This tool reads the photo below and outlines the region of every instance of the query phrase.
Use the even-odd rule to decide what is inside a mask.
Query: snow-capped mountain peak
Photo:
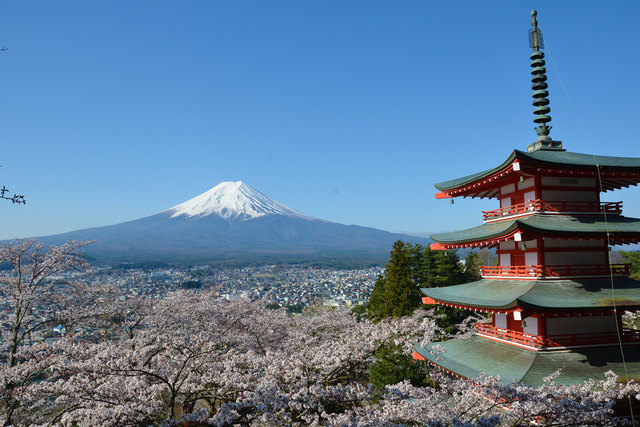
[[[283,215],[288,217],[301,218],[311,220],[316,219],[288,207],[270,198],[241,181],[223,182],[208,191],[196,197],[165,211],[171,213],[171,218],[183,215],[190,217],[203,217],[211,215],[216,215],[228,220],[233,219],[247,220],[272,214]]]

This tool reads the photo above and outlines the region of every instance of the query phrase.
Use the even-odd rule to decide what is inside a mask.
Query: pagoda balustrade
[[[480,323],[476,323],[475,328],[477,333],[484,336],[507,341],[537,349],[558,349],[570,347],[590,346],[596,344],[612,344],[620,342],[616,331],[606,332],[580,333],[560,335],[540,336],[528,334],[522,332],[496,327],[490,324]],[[628,343],[634,342],[640,343],[640,331],[632,329],[621,329],[620,341]]]
[[[610,275],[619,276],[628,276],[630,273],[630,264],[607,264],[603,265],[528,265],[506,266],[480,266],[482,278],[491,277],[512,278],[558,278],[575,277],[606,276]]]
[[[516,216],[525,215],[540,212],[562,214],[568,214],[572,213],[583,214],[607,214],[618,215],[622,213],[622,202],[589,202],[551,201],[533,200],[522,203],[489,211],[482,211],[484,221],[489,222]]]

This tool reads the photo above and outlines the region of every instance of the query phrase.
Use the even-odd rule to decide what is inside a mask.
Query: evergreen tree
[[[477,252],[477,261],[478,265],[493,266],[498,266],[498,258],[496,254],[487,249],[482,249]]]
[[[465,259],[464,270],[464,274],[466,279],[472,281],[481,279],[480,267],[479,260],[479,254],[475,252],[469,252]]]
[[[464,283],[466,280],[462,264],[460,263],[460,259],[455,250],[445,250],[443,251],[436,251],[435,281],[437,286],[449,286]]]
[[[630,267],[631,271],[630,277],[636,279],[640,280],[640,252],[620,251],[620,253],[625,259],[627,261],[631,264]]]
[[[415,266],[414,279],[419,287],[433,287],[437,286],[436,273],[437,258],[436,251],[431,250],[428,246],[424,247],[420,245],[416,245],[414,249],[414,262]]]
[[[368,316],[375,319],[381,319],[385,317],[398,317],[411,314],[421,303],[419,288],[414,279],[416,248],[410,244],[406,244],[401,241],[395,242],[383,275],[379,276],[374,286],[367,308]]]
[[[446,286],[459,284],[479,279],[479,269],[476,262],[477,256],[474,252],[467,256],[467,265],[463,266],[456,251],[452,250],[440,251],[431,250],[428,246],[414,245],[398,241],[395,242],[383,275],[377,277],[366,311],[368,317],[378,320],[387,317],[398,317],[411,314],[415,309],[420,307],[422,294],[419,288]],[[467,311],[456,310],[438,309],[445,315],[441,322],[443,327],[449,327],[456,324],[467,316]]]
[[[384,278],[384,285],[383,296],[385,304],[385,308],[382,313],[384,317],[399,317],[411,314],[414,309],[420,306],[420,295],[419,290],[413,279],[411,249],[411,245],[406,245],[401,241],[396,241],[390,255],[390,259],[386,267]]]
[[[378,349],[375,354],[375,361],[369,369],[369,380],[376,388],[381,389],[386,385],[395,384],[408,379],[413,385],[419,385],[425,380],[425,375],[420,372],[420,366],[413,362],[412,358],[403,352],[401,346],[394,344],[389,344]]]
[[[384,277],[379,274],[375,283],[371,294],[370,299],[366,307],[366,312],[369,317],[379,319],[383,317],[383,312],[385,308],[384,293]]]

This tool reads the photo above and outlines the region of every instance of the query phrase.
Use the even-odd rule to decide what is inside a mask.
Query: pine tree
[[[631,273],[630,277],[636,279],[640,279],[640,252],[624,251],[620,251],[620,253],[630,264]]]
[[[478,268],[475,262],[476,256],[473,252],[468,257],[468,267],[464,268],[455,250],[437,251],[431,250],[428,246],[414,245],[397,240],[394,244],[384,272],[376,281],[366,310],[367,316],[378,320],[387,317],[398,317],[411,314],[414,310],[422,306],[421,301],[422,294],[419,288],[446,286],[459,284],[478,279]],[[454,313],[446,310],[444,322],[447,326],[458,323],[459,319],[466,317],[465,313]]]
[[[411,245],[406,245],[401,241],[396,241],[390,254],[390,259],[386,267],[384,278],[384,286],[383,297],[387,308],[383,312],[384,316],[398,317],[411,314],[420,304],[420,297],[419,290],[414,281],[412,272]]]
[[[436,251],[436,265],[435,270],[436,276],[435,281],[437,286],[449,286],[464,283],[466,278],[461,264],[460,259],[455,250]]]
[[[427,287],[433,287],[438,286],[437,277],[437,252],[432,250],[428,246],[424,247],[420,245],[416,245],[416,250],[414,262],[416,267],[415,272],[414,279],[420,288]]]
[[[464,274],[466,279],[471,281],[480,280],[482,277],[480,271],[479,257],[478,253],[474,252],[469,252],[465,259],[464,270]]]
[[[366,307],[366,312],[369,317],[379,319],[383,317],[383,312],[385,308],[384,293],[384,278],[382,275],[378,275],[377,279],[374,285],[370,298],[369,302]]]
[[[420,366],[414,362],[410,356],[404,353],[401,346],[392,343],[378,349],[375,354],[375,361],[369,369],[369,380],[376,388],[381,389],[386,385],[395,384],[408,379],[413,385],[418,385],[425,379],[424,376],[420,371]]]
[[[419,288],[414,279],[416,249],[410,244],[406,244],[401,241],[395,242],[383,275],[378,277],[373,289],[367,308],[367,313],[371,318],[378,319],[386,317],[398,317],[411,314],[421,304]]]

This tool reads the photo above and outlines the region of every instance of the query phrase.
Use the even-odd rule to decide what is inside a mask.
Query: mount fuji
[[[194,198],[157,214],[135,220],[113,225],[80,230],[38,238],[48,244],[58,244],[71,240],[97,240],[85,250],[86,254],[99,263],[141,262],[190,263],[216,263],[225,262],[239,264],[250,262],[287,262],[339,260],[353,262],[380,262],[386,260],[394,241],[400,240],[426,244],[427,239],[401,234],[396,234],[372,228],[334,223],[309,216],[286,206],[270,198],[241,181],[222,183]]]
[[[272,215],[279,215],[292,218],[300,218],[310,220],[315,220],[315,218],[305,215],[286,206],[268,197],[241,181],[234,182],[224,182],[214,187],[210,190],[190,200],[165,211],[171,213],[171,218],[182,216],[193,217],[203,217],[211,215],[216,215],[227,220],[247,220]]]

